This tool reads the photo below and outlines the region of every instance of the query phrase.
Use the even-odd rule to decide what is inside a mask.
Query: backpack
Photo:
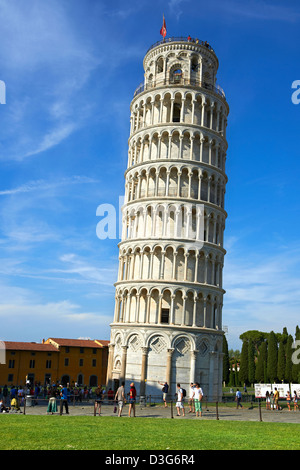
[[[182,387],[183,398],[186,397],[186,390],[183,388]]]

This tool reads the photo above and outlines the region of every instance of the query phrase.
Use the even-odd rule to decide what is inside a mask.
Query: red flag
[[[160,31],[160,33],[163,37],[164,39],[167,33],[166,26],[166,24],[165,19],[163,15],[163,23],[162,27]]]

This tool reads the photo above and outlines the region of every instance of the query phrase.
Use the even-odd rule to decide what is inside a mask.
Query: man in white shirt
[[[180,385],[181,384],[177,384],[177,400],[176,404],[177,410],[177,416],[181,416],[180,412],[181,408],[183,413],[182,415],[184,418],[185,414],[185,411],[183,402],[184,400],[183,394],[183,390]]]

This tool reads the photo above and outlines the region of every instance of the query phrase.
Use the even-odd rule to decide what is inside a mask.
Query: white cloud
[[[223,323],[228,326],[230,339],[236,342],[239,335],[248,330],[255,329],[268,332],[272,330],[279,332],[286,326],[290,334],[294,334],[296,325],[299,324],[300,298],[300,250],[297,246],[292,249],[279,249],[272,255],[260,255],[248,251],[247,255],[239,256],[227,254],[225,259],[224,280],[223,284],[226,291],[224,298]]]
[[[0,196],[20,194],[27,193],[34,191],[44,191],[49,189],[53,189],[65,186],[76,184],[96,183],[100,181],[89,177],[83,176],[78,176],[74,175],[76,176],[61,178],[54,181],[40,180],[36,180],[30,181],[26,183],[15,188],[0,191]]]

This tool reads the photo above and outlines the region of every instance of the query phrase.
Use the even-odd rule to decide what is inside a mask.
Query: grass
[[[229,421],[191,420],[179,420],[139,418],[133,418],[70,416],[44,416],[10,415],[0,415],[1,439],[0,450],[167,450],[283,450],[300,450],[300,428],[298,424]]]

